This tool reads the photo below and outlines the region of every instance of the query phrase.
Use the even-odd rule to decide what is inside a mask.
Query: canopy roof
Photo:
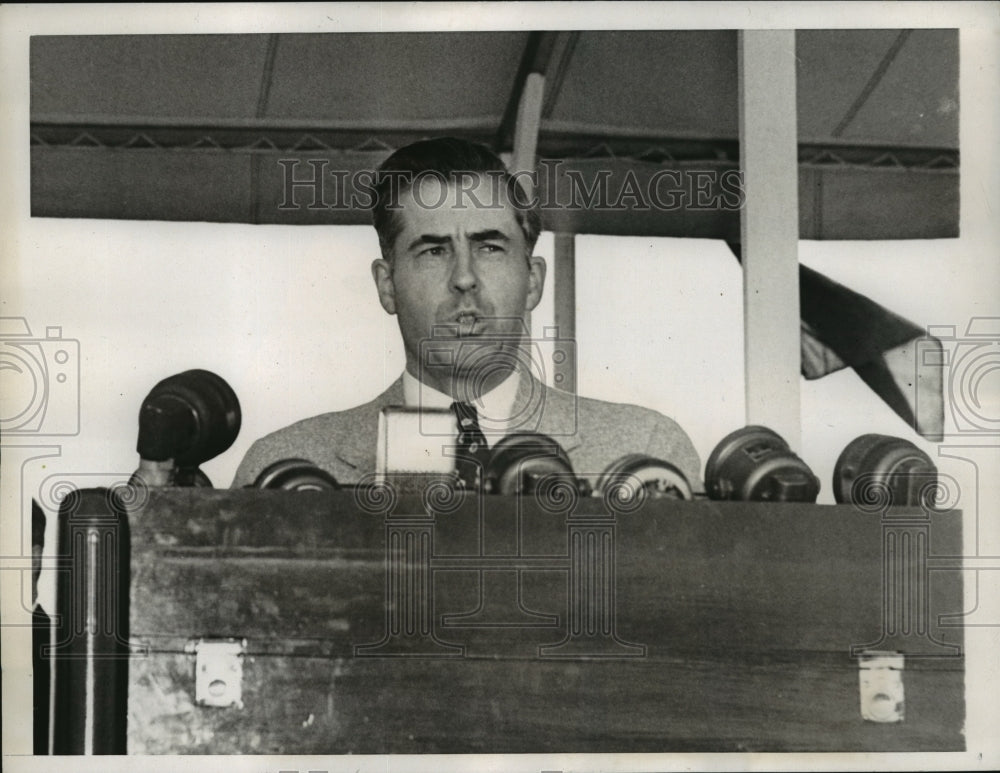
[[[485,141],[501,151],[510,150],[518,101],[528,72],[546,76],[537,156],[562,162],[560,174],[539,183],[543,192],[564,190],[567,170],[610,169],[612,194],[628,173],[645,182],[663,168],[690,173],[739,168],[737,41],[736,31],[586,31],[549,33],[504,32],[34,37],[31,44],[32,208],[33,215],[298,223],[368,223],[368,213],[354,208],[309,208],[309,191],[296,191],[297,206],[284,208],[288,167],[276,161],[329,159],[326,171],[372,169],[394,148],[418,138],[446,133]],[[801,232],[802,238],[925,238],[958,234],[958,35],[956,30],[799,30],[796,40]],[[669,211],[566,209],[544,212],[548,229],[584,233],[735,237],[739,215],[733,211],[700,211],[687,206]],[[293,167],[295,180],[310,176],[310,166]]]

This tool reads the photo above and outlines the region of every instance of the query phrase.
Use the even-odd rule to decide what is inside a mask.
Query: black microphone
[[[296,458],[277,461],[271,464],[260,473],[253,484],[253,488],[293,491],[332,491],[339,490],[340,486],[334,477],[308,460]]]
[[[723,438],[709,456],[705,472],[706,489],[710,500],[725,500],[783,502],[815,502],[820,489],[820,482],[805,462],[795,455],[782,437],[767,427],[752,425],[735,431]]]
[[[616,497],[631,501],[635,497],[684,500],[689,501],[694,499],[692,487],[684,474],[674,465],[661,459],[642,453],[632,453],[617,459],[599,477],[595,488],[598,494],[607,495],[613,492]]]
[[[236,439],[241,425],[241,410],[236,394],[225,380],[210,371],[195,369],[176,374],[157,383],[144,400],[140,409],[137,448],[140,458],[140,465],[133,478],[139,478],[148,486],[180,485],[185,486],[212,486],[198,466],[228,449]]]
[[[41,571],[44,546],[46,519],[44,511],[36,500],[32,498],[32,549],[31,572],[32,628],[33,708],[33,755],[45,755],[49,753],[48,742],[51,671],[51,657],[46,654],[50,644],[51,619],[37,600],[37,584]]]
[[[567,453],[554,439],[541,433],[521,432],[505,436],[493,448],[483,476],[483,491],[488,494],[513,495],[525,494],[532,495],[539,493],[539,487],[546,479],[555,480],[552,476],[569,477],[582,493],[583,483],[576,478]]]
[[[860,436],[847,445],[836,461],[833,476],[834,497],[837,503],[867,504],[873,497],[879,499],[886,497],[890,504],[900,506],[918,506],[929,503],[928,498],[936,493],[938,471],[928,455],[911,442],[901,438],[876,434],[866,434]]]

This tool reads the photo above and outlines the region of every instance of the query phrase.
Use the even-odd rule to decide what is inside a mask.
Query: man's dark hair
[[[491,178],[499,182],[497,190],[505,190],[507,201],[514,207],[517,220],[524,234],[529,256],[533,250],[541,229],[541,218],[536,201],[531,200],[519,183],[496,154],[485,145],[453,137],[443,137],[417,142],[399,149],[386,159],[376,172],[375,199],[372,209],[373,223],[377,233],[383,257],[390,260],[392,248],[400,228],[397,219],[400,195],[425,177],[435,177],[445,182],[453,182],[473,176]]]

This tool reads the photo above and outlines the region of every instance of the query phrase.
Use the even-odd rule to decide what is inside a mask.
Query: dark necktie
[[[469,491],[478,491],[480,487],[481,469],[488,455],[488,444],[478,422],[478,414],[475,407],[466,403],[455,402],[450,406],[458,421],[459,431],[457,443],[456,468],[462,486]]]

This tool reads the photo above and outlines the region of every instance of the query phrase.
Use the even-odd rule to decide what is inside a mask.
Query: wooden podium
[[[568,487],[538,498],[458,496],[432,487],[422,496],[395,496],[385,487],[333,493],[180,489],[140,491],[118,516],[120,540],[88,537],[88,505],[63,509],[62,534],[82,532],[64,552],[66,591],[87,598],[79,586],[117,576],[118,594],[94,592],[89,620],[103,616],[104,639],[74,648],[87,625],[64,625],[56,646],[56,752],[268,754],[963,750],[965,720],[960,513],[841,506],[652,501],[640,505],[577,497]],[[882,673],[890,686],[875,695],[891,721],[864,720],[859,655],[868,650],[903,653],[904,668]],[[87,743],[88,712],[107,724],[100,741]],[[106,644],[112,654],[98,662],[106,675],[94,679],[94,652]]]

